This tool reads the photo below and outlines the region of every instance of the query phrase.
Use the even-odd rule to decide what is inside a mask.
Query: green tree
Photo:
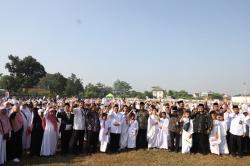
[[[85,87],[84,96],[87,98],[102,98],[106,96],[107,94],[112,92],[112,88],[104,85],[105,84],[99,83],[98,83],[95,85],[90,83]]]
[[[193,97],[194,96],[190,94],[184,90],[179,91],[169,90],[167,93],[168,96],[170,96],[175,99],[180,99],[178,98],[187,99],[192,99]]]
[[[213,100],[215,99],[222,100],[223,100],[223,95],[218,93],[213,93],[209,95],[209,98]]]
[[[153,97],[152,91],[144,91],[144,95],[146,99],[146,97],[150,98],[154,98]]]
[[[124,81],[122,81],[118,80],[114,82],[113,87],[114,95],[115,93],[116,97],[120,97],[124,98],[128,96],[129,92],[132,88],[129,83],[128,83]]]
[[[35,59],[31,56],[23,57],[25,58],[21,59],[17,56],[9,55],[8,57],[10,61],[11,62],[6,63],[5,68],[10,72],[10,76],[14,79],[17,84],[18,82],[19,88],[30,88],[34,86],[39,82],[40,78],[44,77],[46,74],[44,67]]]
[[[96,86],[90,83],[88,84],[87,84],[85,88],[84,95],[86,98],[96,98],[98,95],[98,90]]]
[[[81,79],[77,78],[75,74],[72,73],[70,77],[67,80],[66,86],[65,88],[65,92],[64,92],[66,96],[76,96],[81,94],[79,93],[83,93],[83,89],[84,91]]]
[[[2,75],[0,78],[0,89],[4,89],[10,91],[10,92],[14,92],[18,91],[19,87],[19,85],[16,81],[13,76],[6,75]]]
[[[56,74],[46,74],[46,76],[41,79],[38,84],[38,87],[49,90],[51,95],[62,95],[65,89],[66,84],[67,80],[63,75],[59,73],[54,73]]]

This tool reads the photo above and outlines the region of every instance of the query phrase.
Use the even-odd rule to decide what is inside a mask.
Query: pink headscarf
[[[55,131],[59,130],[58,129],[57,121],[58,123],[58,121],[55,115],[53,113],[53,115],[49,113],[47,117],[47,119],[51,122],[54,127]],[[46,125],[46,121],[45,116],[42,120],[42,125],[45,130]],[[49,112],[54,111],[56,111],[54,109],[50,109]]]

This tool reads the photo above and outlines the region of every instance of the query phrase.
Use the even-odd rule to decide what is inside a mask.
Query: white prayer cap
[[[242,104],[241,108],[244,110],[247,110],[248,108],[249,107],[245,104]]]
[[[248,109],[244,109],[243,108],[242,113],[248,113]]]

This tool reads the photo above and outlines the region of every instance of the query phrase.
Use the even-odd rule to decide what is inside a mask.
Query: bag
[[[183,129],[184,130],[188,132],[188,131],[190,127],[190,120],[188,123],[184,124]]]

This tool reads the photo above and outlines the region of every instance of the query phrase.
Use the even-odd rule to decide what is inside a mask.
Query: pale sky
[[[247,89],[250,93],[250,20],[250,0],[129,0],[20,0],[0,0],[0,73],[7,73],[4,67],[8,60],[7,56],[11,54],[22,57],[31,55],[44,65],[48,73],[60,72],[68,77],[72,73],[83,79],[84,84],[101,82],[111,86],[114,81],[118,79],[129,82],[136,91],[150,90],[152,86],[159,86],[165,89],[184,90],[191,92],[207,91],[211,90],[231,94],[243,93],[246,89],[242,83],[247,82]]]

